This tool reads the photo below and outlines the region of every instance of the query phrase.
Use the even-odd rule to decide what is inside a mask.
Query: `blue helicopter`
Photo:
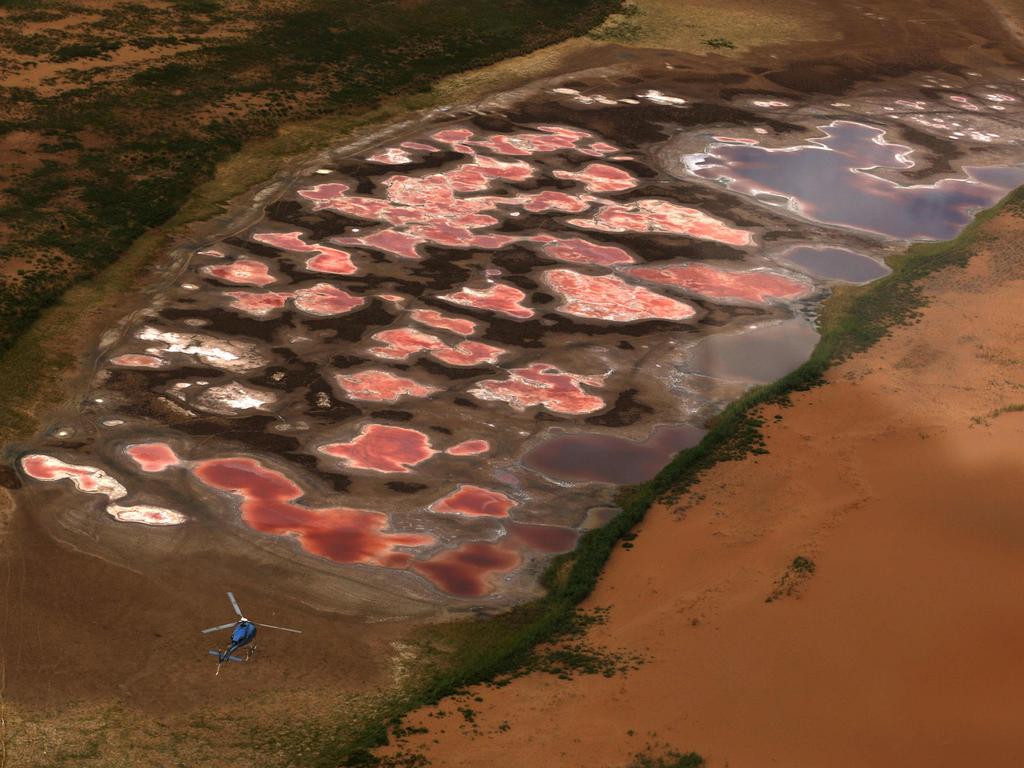
[[[207,652],[218,658],[217,675],[221,666],[225,661],[243,663],[251,659],[256,648],[254,641],[258,627],[270,628],[300,634],[300,630],[253,622],[247,619],[241,611],[233,593],[229,591],[227,595],[238,619],[224,624],[208,628],[200,631],[205,634],[232,628],[233,629],[228,647],[223,651],[212,649]],[[236,650],[248,646],[245,658],[233,655]]]

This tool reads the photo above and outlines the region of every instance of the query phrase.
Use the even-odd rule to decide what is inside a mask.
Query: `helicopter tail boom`
[[[210,649],[207,654],[218,657],[219,661],[231,661],[233,662],[244,663],[245,660],[239,657],[231,655],[224,655],[221,651]]]

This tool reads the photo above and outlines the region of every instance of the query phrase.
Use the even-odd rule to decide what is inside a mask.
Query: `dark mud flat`
[[[58,511],[41,523],[52,535],[81,549],[140,569],[171,541],[179,553],[230,549],[288,578],[285,592],[364,615],[402,615],[511,603],[537,594],[536,576],[552,554],[571,549],[591,510],[611,503],[615,485],[648,479],[678,450],[698,440],[704,421],[744,388],[779,377],[806,360],[817,338],[812,319],[833,282],[865,282],[887,273],[881,259],[911,239],[946,239],[1024,178],[1019,130],[1021,90],[1017,78],[936,73],[859,85],[837,101],[733,85],[727,91],[690,73],[640,68],[636,73],[547,81],[502,102],[434,115],[371,149],[330,151],[229,225],[178,254],[184,266],[102,351],[82,404],[14,457],[25,481],[20,503]]]
[[[674,427],[659,427],[644,441],[629,440],[610,434],[573,434],[548,438],[536,448],[525,453],[522,462],[524,466],[556,480],[601,482],[621,485],[639,483],[653,478],[677,452],[696,445],[704,435],[704,430],[691,426],[683,425]]]
[[[872,281],[888,274],[889,270],[883,263],[847,249],[824,246],[797,246],[780,255],[780,259],[819,278],[860,284]]]

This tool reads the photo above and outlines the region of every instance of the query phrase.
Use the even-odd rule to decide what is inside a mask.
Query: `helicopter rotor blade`
[[[227,594],[230,601],[234,610],[239,617],[240,618],[245,618],[232,592],[228,590]]]
[[[232,621],[232,622],[221,625],[208,628],[200,631],[204,634],[216,631],[227,629],[234,626],[238,622]]]
[[[300,634],[303,632],[300,630],[282,627],[274,625],[262,624],[263,623],[253,622],[255,624],[260,627],[271,628],[294,633]]]

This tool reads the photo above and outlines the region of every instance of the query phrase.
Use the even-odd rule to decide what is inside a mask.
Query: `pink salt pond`
[[[638,179],[628,172],[620,168],[602,163],[591,163],[578,172],[572,171],[554,170],[553,175],[557,178],[576,181],[580,183],[590,192],[618,192],[625,191],[635,188],[639,183]]]
[[[565,269],[553,269],[544,273],[543,280],[563,299],[558,311],[564,314],[613,322],[626,322],[655,319],[677,321],[691,319],[697,312],[689,305],[638,286],[634,286],[613,275],[592,276]]]
[[[510,509],[517,503],[504,494],[472,485],[461,485],[457,490],[432,504],[430,509],[436,513],[458,514],[476,516],[507,517]]]
[[[342,244],[360,245],[367,248],[383,251],[404,258],[416,260],[422,258],[416,248],[421,244],[426,242],[426,238],[389,229],[385,229],[360,237],[353,237],[337,238],[336,241]]]
[[[445,348],[447,345],[437,337],[412,328],[397,328],[377,332],[371,337],[373,341],[378,342],[381,346],[371,347],[368,352],[376,356],[396,360],[405,360],[417,353]]]
[[[728,270],[704,264],[692,263],[661,267],[649,266],[636,267],[629,270],[630,275],[639,279],[676,288],[697,296],[715,301],[730,301],[763,304],[773,301],[795,300],[809,295],[814,287],[802,280],[761,269],[741,271]]]
[[[170,467],[180,465],[181,461],[169,444],[158,442],[156,443],[145,443],[133,444],[126,447],[125,452],[139,467],[142,471],[152,473],[161,472]]]
[[[339,374],[335,376],[335,381],[348,397],[358,400],[393,403],[405,397],[423,398],[440,391],[436,388],[418,383],[412,379],[381,370],[365,370],[351,375]]]
[[[292,296],[291,292],[277,292],[227,291],[223,294],[231,299],[229,306],[233,309],[258,317],[264,317],[284,307]]]
[[[394,568],[406,568],[412,559],[411,553],[397,549],[430,545],[435,539],[427,534],[389,532],[390,519],[382,512],[345,507],[313,508],[293,503],[304,494],[298,485],[281,473],[267,468],[254,459],[240,457],[208,460],[198,463],[193,471],[198,479],[210,487],[229,492],[242,498],[240,509],[243,521],[252,529],[269,534],[295,536],[302,548],[311,553],[341,563],[362,563]]]
[[[185,516],[176,511],[151,505],[140,505],[124,506],[110,503],[107,507],[107,514],[119,522],[126,523],[134,523],[157,527],[174,526],[182,524],[188,520]]]
[[[470,439],[462,442],[447,449],[446,453],[453,456],[468,456],[486,453],[490,451],[490,444],[487,440],[479,439]]]
[[[604,375],[591,376],[569,373],[544,363],[534,363],[527,367],[510,369],[505,380],[492,379],[480,381],[468,392],[478,399],[504,402],[516,409],[520,410],[539,405],[552,412],[575,415],[591,413],[605,407],[604,399],[585,391],[581,385],[602,386]]]
[[[121,367],[158,368],[168,365],[167,361],[153,355],[141,354],[123,354],[110,359],[111,364]]]
[[[482,289],[464,288],[454,293],[439,297],[445,301],[478,309],[494,311],[518,319],[527,319],[533,316],[534,312],[520,303],[526,298],[525,293],[517,288],[504,284],[497,284],[488,288]]]
[[[749,232],[731,226],[697,209],[680,206],[667,201],[655,199],[642,199],[619,204],[606,201],[590,218],[569,218],[568,223],[579,228],[609,232],[645,232],[683,235],[696,238],[711,240],[733,246],[745,246],[750,244],[752,239]]]
[[[417,323],[438,329],[447,330],[465,336],[472,335],[476,328],[476,322],[467,319],[449,316],[435,310],[417,309],[410,313],[411,319]]]
[[[484,364],[494,364],[505,354],[506,350],[481,342],[469,340],[458,343],[453,347],[431,351],[430,355],[436,359],[451,366],[472,366]]]
[[[306,313],[320,316],[332,316],[345,314],[363,305],[366,301],[361,297],[355,296],[342,289],[327,283],[319,283],[311,287],[299,289],[294,292],[294,304],[297,309]]]
[[[396,328],[375,333],[371,338],[382,346],[375,346],[368,349],[369,353],[379,357],[395,360],[406,360],[413,355],[427,351],[433,358],[452,366],[469,366],[496,362],[507,350],[481,342],[470,340],[460,342],[454,346],[449,346],[438,337],[410,328]]]
[[[226,282],[238,285],[247,285],[261,287],[274,283],[276,279],[270,273],[268,266],[261,262],[251,259],[240,259],[229,264],[205,266],[200,271],[204,274]]]
[[[425,561],[414,561],[413,568],[444,592],[463,597],[479,597],[492,591],[491,579],[494,574],[512,571],[521,563],[521,556],[516,552],[501,545],[484,542],[471,542],[450,550],[444,551]]]
[[[258,317],[264,317],[284,307],[288,300],[292,300],[295,308],[305,313],[320,316],[334,316],[349,313],[365,304],[365,299],[347,292],[328,283],[317,283],[315,285],[290,292],[258,292],[228,291],[224,294],[231,299],[229,306],[234,309]]]
[[[297,252],[308,252],[316,254],[307,260],[306,267],[312,271],[342,275],[350,275],[355,273],[357,269],[347,251],[307,243],[302,240],[300,231],[286,233],[259,233],[252,236],[252,240],[285,250]]]
[[[106,495],[111,499],[120,499],[128,493],[123,485],[101,469],[92,466],[71,464],[44,454],[33,454],[22,457],[20,463],[25,474],[34,479],[46,481],[70,480],[78,491]]]
[[[320,446],[318,450],[326,455],[340,459],[351,468],[386,473],[408,473],[411,468],[427,460],[438,452],[432,448],[428,435],[413,429],[379,424],[370,424],[363,427],[358,435],[347,443],[331,443]]]
[[[601,245],[580,238],[564,239],[553,239],[543,244],[544,255],[561,261],[596,266],[611,266],[634,263],[634,258],[623,249],[616,246]]]
[[[594,138],[593,134],[583,130],[558,126],[538,126],[538,132],[525,132],[516,134],[496,135],[480,140],[473,140],[473,132],[467,129],[447,129],[434,133],[432,138],[442,143],[448,144],[456,151],[467,153],[475,153],[474,147],[484,147],[497,154],[516,156],[522,156],[573,149],[594,155],[599,155],[619,151],[610,145],[602,143],[594,143],[587,147],[579,147],[581,140]]]
[[[509,199],[507,203],[518,203],[526,211],[537,213],[552,211],[559,211],[569,213],[580,213],[588,209],[592,203],[592,199],[588,196],[578,196],[552,190],[546,190],[540,192]]]
[[[173,510],[151,505],[124,506],[114,502],[127,496],[127,489],[117,480],[98,467],[71,464],[44,454],[32,454],[21,458],[21,466],[26,475],[38,480],[49,481],[70,480],[76,489],[81,492],[107,496],[106,513],[119,522],[144,524],[152,526],[175,526],[186,522],[187,517]]]

